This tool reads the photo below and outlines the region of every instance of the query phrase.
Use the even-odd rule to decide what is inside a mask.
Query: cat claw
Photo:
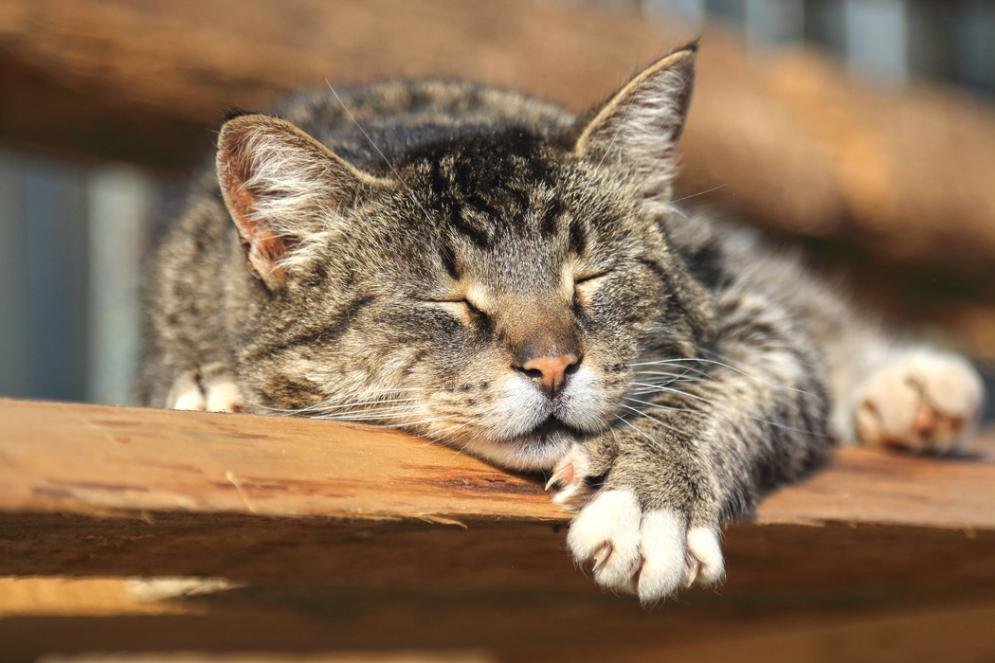
[[[545,491],[549,492],[551,488],[559,491],[567,487],[574,480],[574,471],[572,462],[557,467],[545,485]]]
[[[613,551],[613,545],[609,542],[604,542],[602,546],[597,550],[595,552],[592,557],[592,570],[596,572],[607,562]]]
[[[564,457],[558,462],[546,484],[546,491],[555,491],[551,501],[570,510],[575,510],[588,501],[592,492],[586,481],[588,474],[589,463],[587,452],[578,444],[574,444]]]
[[[697,578],[700,564],[694,557],[689,554],[686,558],[685,564],[686,566],[684,587],[688,588],[692,586]]]

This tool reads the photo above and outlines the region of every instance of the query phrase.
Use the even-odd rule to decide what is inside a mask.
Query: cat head
[[[420,145],[391,160],[390,167],[373,174],[360,170],[287,121],[260,115],[239,116],[222,126],[216,169],[227,209],[238,230],[251,274],[243,286],[253,293],[232,315],[242,321],[238,368],[249,398],[263,406],[401,427],[453,444],[503,465],[523,469],[549,467],[574,439],[626,424],[626,398],[633,388],[633,362],[646,353],[692,354],[706,320],[704,296],[668,245],[664,228],[676,163],[676,146],[683,127],[692,88],[695,48],[687,47],[658,60],[568,130],[544,130],[511,124],[483,131],[458,132],[450,139]]]

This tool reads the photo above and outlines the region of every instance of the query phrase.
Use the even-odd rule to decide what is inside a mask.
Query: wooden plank
[[[245,582],[298,580],[313,583],[422,587],[426,581],[451,588],[542,587],[587,592],[589,581],[573,571],[564,551],[562,531],[568,516],[548,501],[535,477],[509,475],[472,458],[397,432],[310,420],[7,401],[0,401],[0,460],[0,530],[6,554],[0,556],[0,575],[120,575],[217,576]],[[900,591],[987,587],[995,583],[995,563],[986,569],[977,562],[902,586],[929,556],[995,557],[995,467],[992,460],[925,460],[847,448],[838,454],[829,468],[768,498],[752,523],[732,526],[727,543],[732,588],[789,588],[799,584],[830,590],[845,577],[867,583],[893,583]],[[846,557],[803,554],[815,542],[848,550]],[[915,556],[894,558],[894,549],[914,546]],[[766,566],[772,555],[780,559],[776,580]],[[471,560],[505,560],[481,571]],[[242,558],[246,542],[260,553]]]
[[[766,500],[754,521],[732,525],[724,534],[729,578],[718,591],[695,590],[658,610],[642,610],[631,600],[600,593],[571,563],[563,543],[567,515],[549,503],[536,477],[510,475],[460,453],[396,432],[310,420],[0,400],[0,577],[0,637],[10,655],[30,660],[45,652],[278,651],[482,651],[501,660],[540,655],[552,661],[684,652],[689,657],[716,656],[721,642],[757,656],[770,644],[805,653],[826,637],[873,648],[880,633],[904,633],[908,642],[938,642],[948,630],[926,630],[917,614],[942,614],[947,623],[977,624],[991,616],[995,578],[995,461],[989,451],[975,459],[927,460],[844,448],[828,468]],[[135,578],[223,578],[222,589],[147,606],[134,591]],[[951,651],[975,653],[995,647],[986,633],[973,628]]]
[[[23,143],[138,159],[155,164],[186,165],[211,146],[211,128],[227,105],[259,108],[289,88],[391,76],[434,74],[464,76],[521,88],[579,109],[602,97],[642,62],[695,34],[674,24],[526,0],[468,4],[459,0],[399,1],[245,0],[236,13],[222,0],[175,0],[169,3],[20,0],[0,4],[0,85],[15,92],[0,99],[0,136]],[[692,195],[722,184],[707,199],[783,232],[857,241],[877,255],[930,262],[990,276],[995,247],[995,200],[988,177],[995,168],[995,116],[991,107],[938,88],[919,88],[899,94],[855,85],[838,65],[795,49],[751,61],[739,41],[717,31],[706,34],[694,111],[686,133],[683,190]]]
[[[347,519],[419,519],[446,522],[467,518],[514,518],[524,521],[566,522],[566,514],[548,501],[536,477],[510,475],[473,458],[397,431],[309,419],[178,412],[163,410],[0,400],[0,457],[4,462],[0,493],[0,510],[11,512],[139,515],[144,512],[221,513],[282,517],[316,516]],[[925,460],[909,456],[846,448],[837,455],[829,470],[817,473],[806,482],[779,492],[765,502],[755,521],[761,524],[828,524],[906,525],[926,528],[995,530],[995,461],[989,456],[965,460]]]

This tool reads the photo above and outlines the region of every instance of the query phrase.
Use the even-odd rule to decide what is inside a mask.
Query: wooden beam
[[[177,412],[164,410],[0,400],[1,455],[0,510],[7,513],[51,513],[138,518],[144,513],[219,514],[284,518],[319,517],[346,520],[428,522],[458,526],[465,520],[512,520],[557,525],[566,524],[569,514],[552,504],[541,489],[539,476],[509,474],[471,457],[394,430],[300,418]],[[995,458],[935,460],[849,448],[838,452],[830,468],[765,500],[754,524],[824,526],[840,522],[856,526],[903,526],[949,530],[995,530]]]
[[[717,591],[693,591],[658,610],[645,611],[629,599],[601,594],[565,553],[567,515],[549,502],[537,477],[510,475],[467,456],[394,431],[310,420],[0,400],[0,578],[0,642],[18,643],[18,655],[96,650],[318,651],[364,649],[475,650],[521,657],[533,649],[552,659],[593,659],[598,652],[699,651],[701,642],[780,641],[804,651],[817,627],[865,634],[859,614],[906,625],[912,642],[923,642],[924,632],[909,611],[936,611],[978,623],[995,611],[995,458],[932,460],[852,449],[841,450],[827,469],[766,499],[753,521],[731,525],[724,536],[729,580]],[[215,578],[212,591],[150,606],[134,592],[135,578]],[[977,649],[980,636],[961,640]]]
[[[174,0],[168,3],[67,0],[11,0],[0,5],[0,84],[6,92],[0,101],[0,137],[23,144],[139,160],[158,166],[186,166],[210,148],[214,128],[225,106],[263,107],[279,94],[299,86],[429,74],[460,76],[518,87],[579,109],[606,95],[640,64],[694,35],[689,30],[624,14],[609,14],[526,0],[474,4],[453,0],[345,0],[331,4],[316,0],[244,0],[235,12],[224,0]],[[810,236],[842,238],[868,246],[875,255],[926,262],[991,276],[995,244],[995,196],[989,180],[995,169],[995,115],[991,107],[939,88],[917,87],[903,94],[868,89],[849,80],[842,68],[810,53],[782,50],[769,57],[749,58],[740,41],[718,31],[705,35],[695,106],[685,139],[682,189],[688,196],[722,185],[704,199],[779,231]]]

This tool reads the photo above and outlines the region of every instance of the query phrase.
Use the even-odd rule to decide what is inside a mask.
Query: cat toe
[[[634,579],[638,573],[641,562],[640,549],[640,526],[642,515],[636,496],[630,489],[604,491],[582,509],[570,528],[567,539],[568,546],[578,564],[591,567],[596,583],[606,588],[627,593],[634,593]]]
[[[696,526],[686,529],[684,517],[670,509],[657,509],[644,514],[641,530],[641,548],[643,563],[638,577],[637,594],[642,603],[654,603],[666,598],[681,588],[716,583],[724,574],[724,562],[717,529],[709,527]]]
[[[718,532],[716,528],[698,526],[689,529],[687,535],[687,557],[695,566],[695,576],[687,578],[687,585],[695,584],[696,579],[699,584],[711,584],[720,580],[724,575],[724,560],[720,545]]]
[[[903,356],[876,371],[866,382],[858,395],[855,417],[857,434],[861,442],[876,445],[899,447],[921,453],[948,453],[964,447],[976,425],[983,396],[983,387],[977,372],[961,357],[919,350]]]
[[[167,397],[167,408],[176,410],[197,411],[204,411],[206,407],[205,395],[198,381],[196,371],[187,371],[179,376],[174,382]]]
[[[637,595],[641,603],[653,603],[668,597],[683,585],[688,574],[686,563],[685,540],[685,526],[683,517],[669,509],[656,509],[645,514],[641,529],[641,545],[643,560],[637,583]]]
[[[234,413],[244,411],[245,407],[237,387],[234,382],[228,381],[214,382],[207,385],[206,394],[206,410],[212,412],[229,412]]]

